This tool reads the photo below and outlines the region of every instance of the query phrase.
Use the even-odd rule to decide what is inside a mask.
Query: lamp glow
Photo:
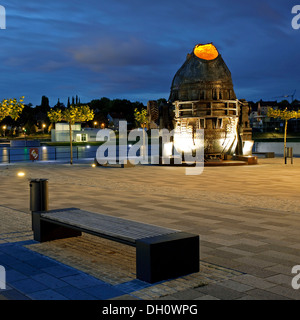
[[[194,49],[194,53],[198,58],[206,60],[213,60],[218,57],[219,54],[218,51],[214,45],[210,43],[211,44],[200,44],[196,45]]]
[[[25,174],[24,172],[18,172],[17,175],[18,177],[22,177],[26,175]]]

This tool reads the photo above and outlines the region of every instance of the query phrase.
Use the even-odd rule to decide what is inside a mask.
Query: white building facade
[[[80,123],[75,123],[77,124],[72,125],[72,141],[77,142],[83,142],[96,141],[97,131],[98,133],[99,129],[87,128],[82,129]],[[56,123],[55,125],[55,129],[51,129],[51,141],[54,142],[68,142],[70,141],[70,137],[69,124],[67,123]]]

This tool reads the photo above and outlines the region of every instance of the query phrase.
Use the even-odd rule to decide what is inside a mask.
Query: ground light
[[[21,177],[25,176],[25,173],[21,171],[16,174],[18,175],[16,176]]]

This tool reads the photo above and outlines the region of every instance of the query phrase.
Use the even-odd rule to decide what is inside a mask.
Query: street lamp
[[[46,124],[44,124],[42,125],[43,129],[43,133],[45,133]]]
[[[24,133],[24,136],[26,142],[26,128],[24,126],[22,129]]]
[[[96,120],[94,123],[94,128],[97,126],[98,122]]]
[[[2,126],[4,133],[4,138],[5,136],[5,131],[7,127],[5,126],[7,125],[3,125],[3,128]]]

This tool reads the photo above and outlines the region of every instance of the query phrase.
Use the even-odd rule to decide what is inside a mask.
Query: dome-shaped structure
[[[196,45],[192,53],[187,55],[187,59],[182,66],[176,73],[172,82],[169,101],[173,102],[177,100],[182,101],[203,100],[236,99],[236,98],[233,88],[231,74],[229,70],[221,56],[218,52],[214,45],[210,44],[205,45]]]
[[[153,115],[152,119],[159,119],[159,124],[160,128],[174,129],[174,146],[178,152],[186,152],[187,149],[194,151],[201,148],[197,143],[197,130],[204,132],[204,153],[206,158],[224,158],[230,155],[250,155],[252,148],[252,129],[250,128],[248,116],[249,107],[247,101],[237,99],[233,88],[231,73],[225,63],[215,46],[212,43],[196,45],[191,53],[187,55],[186,60],[176,73],[173,79],[168,103],[159,110],[157,105],[152,102],[148,104],[148,110],[149,114]],[[153,110],[154,110],[159,113],[158,117]]]
[[[233,87],[231,73],[225,63],[215,46],[211,43],[209,44],[200,44],[195,46],[192,53],[187,55],[186,61],[176,73],[172,82],[169,101],[174,107],[175,130],[177,141],[183,136],[189,136],[194,141],[194,132],[198,129],[204,129],[205,142],[204,149],[206,157],[214,156],[218,155],[222,157],[227,154],[242,154],[243,145],[245,140],[251,139],[251,135],[249,126],[247,122],[247,115],[248,105],[246,101],[242,102],[237,99]],[[176,144],[178,151],[182,148],[181,143]]]

